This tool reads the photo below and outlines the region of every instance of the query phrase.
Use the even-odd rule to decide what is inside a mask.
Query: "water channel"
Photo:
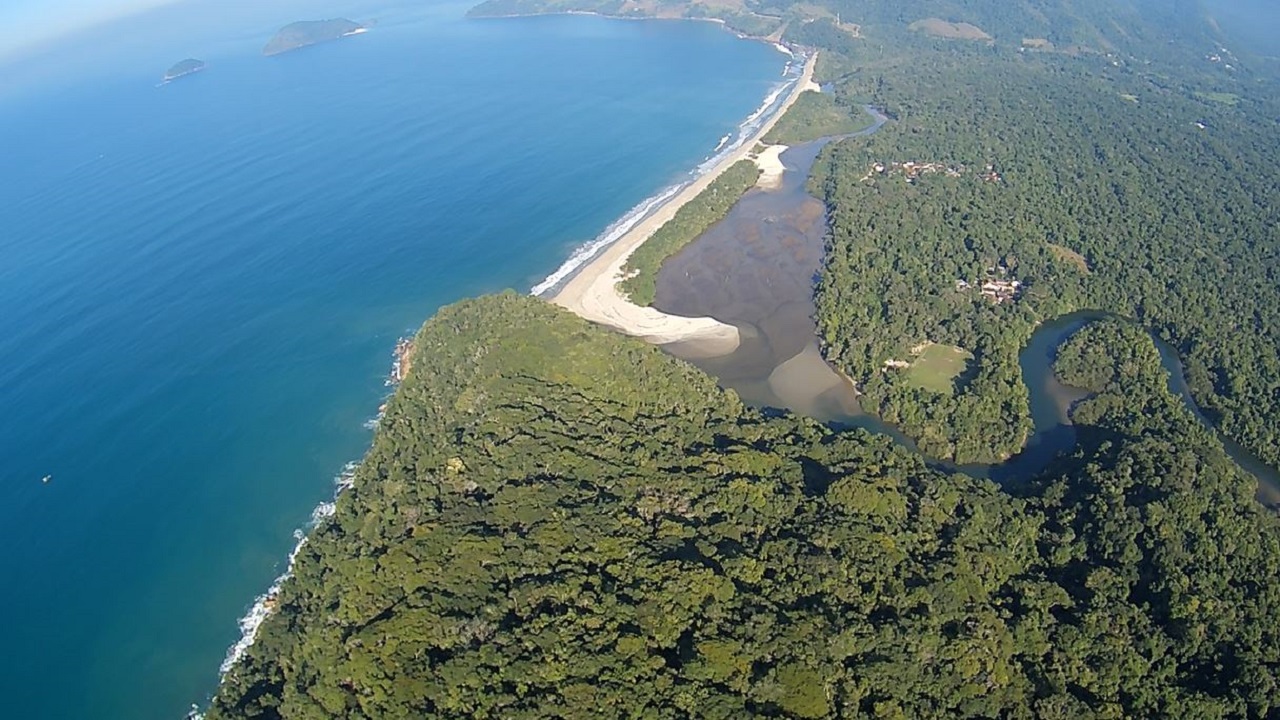
[[[738,393],[748,403],[761,407],[784,408],[841,427],[860,427],[886,436],[919,453],[913,442],[894,427],[863,411],[854,384],[824,361],[817,342],[813,287],[823,259],[827,221],[824,203],[807,194],[805,183],[821,149],[836,137],[790,147],[781,157],[786,169],[780,188],[750,190],[721,222],[665,262],[658,276],[655,306],[668,313],[689,316],[711,316],[739,327],[743,342],[732,355],[706,358],[695,345],[668,344],[666,350],[695,364]],[[1089,393],[1059,383],[1051,368],[1058,347],[1076,331],[1095,320],[1114,316],[1098,311],[1079,311],[1040,325],[1019,357],[1024,380],[1028,387],[1034,431],[1021,453],[999,464],[957,466],[929,457],[929,464],[1005,483],[1027,479],[1043,469],[1054,457],[1075,447],[1077,436],[1068,416],[1071,406]],[[1280,506],[1280,473],[1219,433],[1219,437],[1232,460],[1259,480],[1258,500],[1270,506]],[[1191,397],[1176,351],[1153,336],[1169,378],[1169,387],[1203,423],[1212,428]],[[888,118],[868,107],[876,122],[857,136],[875,133]]]

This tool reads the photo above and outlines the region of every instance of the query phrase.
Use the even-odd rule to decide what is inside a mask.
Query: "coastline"
[[[305,546],[313,530],[332,515],[341,496],[353,486],[354,474],[362,460],[346,462],[332,480],[333,496],[314,507],[307,521],[293,532],[294,543],[280,572],[265,590],[256,595],[236,622],[240,635],[226,650],[218,669],[219,681],[235,670],[257,639],[260,627],[275,611],[281,589],[293,574],[295,561]],[[718,161],[708,169],[699,166],[700,176],[690,184],[696,188],[689,197],[694,196],[737,160],[750,155],[760,139],[790,106],[810,75],[806,74],[774,86],[770,94],[771,102],[756,112],[762,113],[772,106],[775,111],[768,114],[758,131],[752,133],[730,157]],[[393,364],[386,385],[394,390],[410,371],[411,353],[404,343],[411,338],[402,338],[397,342],[393,355]],[[645,205],[640,216],[641,228],[669,205],[669,199],[679,188],[673,187]],[[626,18],[588,12],[567,12],[554,14],[575,15],[591,15],[612,20],[690,20],[711,22],[729,31],[722,20],[714,18]],[[730,352],[738,345],[738,328],[704,317],[706,322],[729,331],[722,339],[733,343],[728,347],[712,345],[712,355]],[[390,396],[385,396],[377,414],[362,424],[367,430],[377,431]],[[363,27],[340,36],[337,40],[368,33],[371,28]],[[202,717],[200,707],[193,705],[187,719]],[[686,202],[687,198],[670,207],[671,214]],[[699,342],[715,337],[715,331],[709,336],[697,335]],[[735,32],[740,37],[774,43],[765,38],[747,37]],[[584,271],[594,264],[594,260],[575,270]],[[644,234],[645,240],[666,220]],[[630,238],[631,233],[624,233],[619,240]],[[773,104],[778,97],[783,97],[782,103]],[[533,17],[528,15],[514,15],[508,17]],[[604,252],[608,251],[613,245],[605,245]],[[207,706],[208,697],[201,704]]]
[[[773,150],[763,162],[755,156],[756,147],[802,93],[810,90],[818,52],[807,57],[804,69],[774,113],[735,151],[726,155],[694,181],[651,210],[641,221],[583,265],[548,300],[586,319],[659,345],[677,342],[696,343],[709,357],[733,352],[740,343],[739,328],[710,317],[681,317],[664,313],[654,308],[635,305],[621,295],[616,285],[623,279],[625,264],[631,254],[672,218],[680,208],[695,198],[731,166],[742,159],[751,158],[759,163],[767,176],[779,178],[777,154],[782,150]]]
[[[714,23],[738,35],[744,39],[752,39],[766,41],[766,37],[744,35],[731,30],[723,19],[711,17],[688,17],[677,15],[660,16],[656,15],[618,15],[588,10],[558,10],[554,11],[519,12],[512,13],[472,15],[468,11],[467,18],[473,20],[506,19],[565,16],[586,16],[603,18],[613,20],[636,21],[661,20],[668,21],[689,21]]]

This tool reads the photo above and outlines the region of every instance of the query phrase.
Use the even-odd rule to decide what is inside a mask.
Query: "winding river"
[[[823,258],[827,225],[825,204],[806,193],[805,182],[821,149],[834,140],[873,134],[888,120],[883,114],[868,106],[875,123],[859,133],[798,145],[781,154],[786,170],[779,188],[749,191],[722,221],[665,262],[658,275],[655,308],[677,315],[708,316],[739,326],[742,342],[732,355],[704,358],[695,345],[668,344],[664,349],[697,365],[755,406],[784,408],[842,427],[858,427],[882,434],[919,453],[914,443],[896,428],[862,411],[854,385],[825,361],[817,343],[813,286]],[[1045,323],[1037,328],[1019,357],[1035,430],[1021,453],[999,464],[958,466],[930,457],[928,464],[1006,483],[1028,479],[1044,468],[1055,456],[1076,446],[1076,434],[1068,416],[1072,405],[1087,396],[1087,392],[1061,384],[1051,370],[1057,347],[1087,323],[1115,316],[1098,311],[1079,311]],[[1229,457],[1258,480],[1258,501],[1280,507],[1280,473],[1218,432]],[[1169,387],[1206,426],[1213,428],[1191,397],[1176,351],[1153,335],[1163,365],[1169,374]]]
[[[1035,474],[1059,453],[1071,450],[1076,445],[1076,435],[1068,416],[1073,403],[1088,397],[1089,392],[1060,383],[1052,369],[1058,347],[1080,329],[1095,321],[1109,319],[1133,323],[1132,319],[1099,310],[1081,310],[1039,325],[1019,357],[1024,380],[1028,388],[1031,413],[1034,425],[1033,434],[1023,451],[1006,462],[994,465],[964,466],[960,470],[1002,482],[1019,480]],[[1257,499],[1267,506],[1280,507],[1280,473],[1220,432],[1202,412],[1192,396],[1177,352],[1166,342],[1148,331],[1159,353],[1161,364],[1166,371],[1169,392],[1181,398],[1187,409],[1206,427],[1214,432],[1230,458],[1258,481]]]

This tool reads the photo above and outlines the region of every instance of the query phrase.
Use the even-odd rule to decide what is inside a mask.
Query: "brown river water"
[[[826,225],[825,204],[805,193],[805,179],[823,143],[812,143],[787,150],[781,157],[787,170],[778,189],[749,191],[726,218],[665,263],[658,274],[655,307],[669,313],[688,316],[708,315],[740,327],[741,345],[732,355],[704,358],[695,344],[674,344],[665,349],[698,365],[754,405],[784,408],[824,421],[842,421],[861,414],[854,386],[824,361],[817,345],[812,285],[822,263]]]

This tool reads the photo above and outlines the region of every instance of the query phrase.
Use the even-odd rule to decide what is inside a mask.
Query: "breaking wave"
[[[686,181],[668,187],[629,210],[624,216],[612,224],[598,237],[574,250],[570,257],[552,274],[531,289],[531,295],[542,296],[566,280],[577,270],[591,260],[604,249],[618,240],[657,208],[688,185],[690,181]]]
[[[238,622],[241,633],[240,639],[230,647],[224,660],[219,668],[220,675],[224,675],[234,667],[256,640],[261,625],[274,611],[283,583],[292,576],[296,559],[308,541],[308,533],[322,522],[333,516],[336,508],[336,498],[352,486],[358,462],[351,462],[344,465],[342,472],[334,478],[335,489],[334,500],[320,503],[312,512],[309,522],[305,526],[294,531],[295,545],[289,554],[285,572],[276,578],[267,590],[256,598],[248,611]]]

